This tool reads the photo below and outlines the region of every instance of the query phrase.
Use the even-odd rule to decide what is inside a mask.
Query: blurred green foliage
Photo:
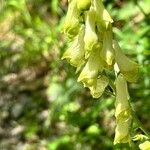
[[[114,98],[106,94],[99,99],[92,99],[88,90],[83,88],[81,84],[77,82],[77,76],[74,68],[69,65],[64,61],[61,61],[61,57],[66,47],[67,43],[62,31],[63,22],[67,9],[67,0],[0,0],[0,65],[1,63],[0,73],[0,149],[5,150],[69,150],[102,150],[113,149],[118,150],[131,149],[125,145],[113,146],[114,131],[115,127],[114,108]],[[150,0],[133,0],[125,1],[121,0],[109,1],[104,0],[105,5],[115,21],[114,26],[114,32],[121,45],[124,52],[140,64],[140,70],[138,82],[129,85],[130,94],[132,103],[140,119],[145,127],[150,130],[149,114],[150,100],[150,25],[149,27],[150,19]],[[137,133],[142,133],[139,129]]]

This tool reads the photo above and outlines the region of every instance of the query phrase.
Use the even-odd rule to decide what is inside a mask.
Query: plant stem
[[[144,132],[146,136],[150,139],[150,135],[149,131],[145,128],[137,116],[135,112],[131,106],[131,109],[133,118],[137,124],[140,129]]]

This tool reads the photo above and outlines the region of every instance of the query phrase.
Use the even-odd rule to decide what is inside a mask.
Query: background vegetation
[[[123,145],[113,146],[114,131],[115,127],[114,108],[114,98],[105,94],[99,99],[92,99],[88,90],[83,88],[82,84],[77,83],[77,75],[74,68],[64,61],[60,59],[65,49],[67,43],[62,32],[63,21],[67,10],[67,0],[0,0],[0,150],[105,150],[116,149],[114,150],[130,149]],[[115,21],[114,26],[115,37],[119,40],[124,52],[141,65],[138,82],[129,85],[129,89],[132,103],[138,116],[147,130],[150,130],[149,112],[150,104],[150,27],[149,8],[150,4],[150,0],[108,0],[104,0],[105,5]],[[139,129],[137,133],[142,133]]]

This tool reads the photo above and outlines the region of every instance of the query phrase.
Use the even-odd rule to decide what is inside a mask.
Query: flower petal
[[[97,19],[96,19],[98,24],[100,28],[103,27],[105,29],[107,29],[108,24],[113,22],[112,18],[111,17],[108,12],[104,7],[102,0],[93,0],[93,5],[97,15],[96,14]]]
[[[131,82],[135,82],[137,79],[138,78],[139,66],[138,64],[131,60],[126,56],[125,56],[121,50],[120,46],[119,45],[116,41],[114,41],[113,46],[114,46],[115,54],[115,58],[121,73],[122,73],[127,81]]]
[[[101,48],[99,46],[99,48],[92,51],[90,56],[85,66],[79,76],[78,81],[82,81],[83,82],[85,86],[90,86],[94,83],[95,79],[98,75],[98,73],[103,71],[104,67],[103,69],[103,64],[100,57],[100,52]]]
[[[77,8],[77,0],[73,0],[69,2],[69,4],[67,14],[65,20],[64,25],[63,29],[64,27],[64,33],[68,35],[67,36],[71,38],[77,35],[80,27],[79,20],[80,12]]]
[[[103,39],[103,47],[101,52],[101,56],[106,63],[106,67],[111,68],[112,68],[114,64],[114,60],[115,56],[114,51],[112,44],[112,30],[110,26],[110,29],[104,32]]]
[[[91,94],[93,97],[94,98],[99,98],[103,93],[109,82],[109,79],[105,76],[100,76],[102,77],[98,78],[94,85],[93,85],[90,87],[89,88],[91,92]]]
[[[94,49],[95,49],[98,44],[98,39],[95,29],[96,28],[95,23],[95,12],[92,7],[87,13],[85,25],[85,37],[84,35],[85,48],[86,52],[85,57],[88,58],[90,54],[90,52]]]
[[[116,100],[115,105],[116,109],[115,110],[115,114],[117,126],[116,125],[115,135],[114,144],[121,143],[130,143],[131,138],[130,140],[129,128],[131,121],[131,113],[130,109],[129,100],[128,102],[129,96],[127,86],[127,85],[126,81],[122,75],[123,74],[119,74],[116,81]]]
[[[127,121],[128,122],[118,123],[116,127],[115,132],[114,144],[121,143],[130,143],[131,141],[130,135],[129,132],[129,122]]]
[[[67,59],[67,61],[73,66],[78,68],[76,69],[80,69],[80,68],[84,63],[85,62],[84,57],[85,52],[84,49],[84,42],[83,40],[85,31],[85,27],[83,26],[82,26],[79,33],[75,38],[70,48],[67,49],[64,54],[62,58],[63,59]]]

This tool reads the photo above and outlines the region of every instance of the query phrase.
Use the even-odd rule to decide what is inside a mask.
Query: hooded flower
[[[117,119],[119,115],[123,113],[121,112],[123,112],[129,109],[130,108],[129,105],[129,100],[128,102],[129,96],[127,86],[126,80],[124,78],[121,74],[117,77],[116,84],[116,100],[115,104],[116,108],[115,115]]]
[[[110,29],[104,32],[103,39],[103,47],[101,52],[101,56],[105,62],[106,64],[106,68],[108,65],[108,68],[112,67],[114,64],[114,56],[115,58],[114,54],[114,50],[112,46],[112,31],[110,26]]]
[[[77,0],[72,0],[68,2],[70,3],[69,4],[67,13],[64,24],[64,33],[68,35],[68,37],[72,38],[73,37],[78,34],[79,29],[80,27],[79,20],[80,12],[77,8]]]
[[[116,97],[115,108],[116,106],[115,112],[116,122],[117,124],[115,132],[115,137],[114,144],[121,143],[126,143],[130,142],[129,125],[130,125],[131,117],[131,113],[128,98],[129,100],[128,88],[127,90],[127,85],[126,81],[122,75],[123,74],[119,74],[116,81]]]
[[[100,27],[101,29],[102,25],[105,30],[110,22],[111,24],[113,21],[111,17],[107,11],[104,7],[103,2],[102,4],[102,0],[93,0],[93,3],[92,3],[95,10],[96,11],[96,15],[97,19],[96,19],[98,24]]]
[[[89,88],[91,92],[91,94],[93,97],[94,98],[99,98],[103,93],[109,82],[109,79],[105,76],[101,75],[103,76],[99,76],[101,77],[95,80],[97,81],[90,87]]]
[[[82,26],[78,35],[77,35],[72,43],[71,47],[66,50],[62,58],[63,59],[67,59],[67,60],[72,66],[77,67],[77,70],[79,70],[81,66],[82,66],[85,61],[84,60],[84,53],[85,55],[84,46],[84,42],[83,40],[85,31],[85,27],[83,26]]]
[[[126,80],[130,82],[134,82],[136,81],[138,77],[139,65],[133,61],[131,60],[126,56],[125,56],[121,50],[121,49],[119,45],[116,41],[114,41],[113,46],[114,46],[115,54],[115,58],[121,73],[123,74]]]
[[[100,53],[101,47],[99,46],[100,47],[92,51],[90,56],[85,66],[79,76],[78,81],[82,81],[83,82],[85,87],[89,87],[90,86],[94,83],[96,78],[97,78],[98,74],[98,73],[103,71],[103,65],[100,57]]]
[[[88,10],[91,4],[91,0],[77,0],[77,6],[79,10]]]
[[[98,44],[98,39],[97,35],[95,31],[96,26],[95,25],[95,12],[92,7],[87,13],[85,25],[85,37],[84,35],[85,48],[86,52],[85,57],[88,58],[92,50],[95,49]]]

